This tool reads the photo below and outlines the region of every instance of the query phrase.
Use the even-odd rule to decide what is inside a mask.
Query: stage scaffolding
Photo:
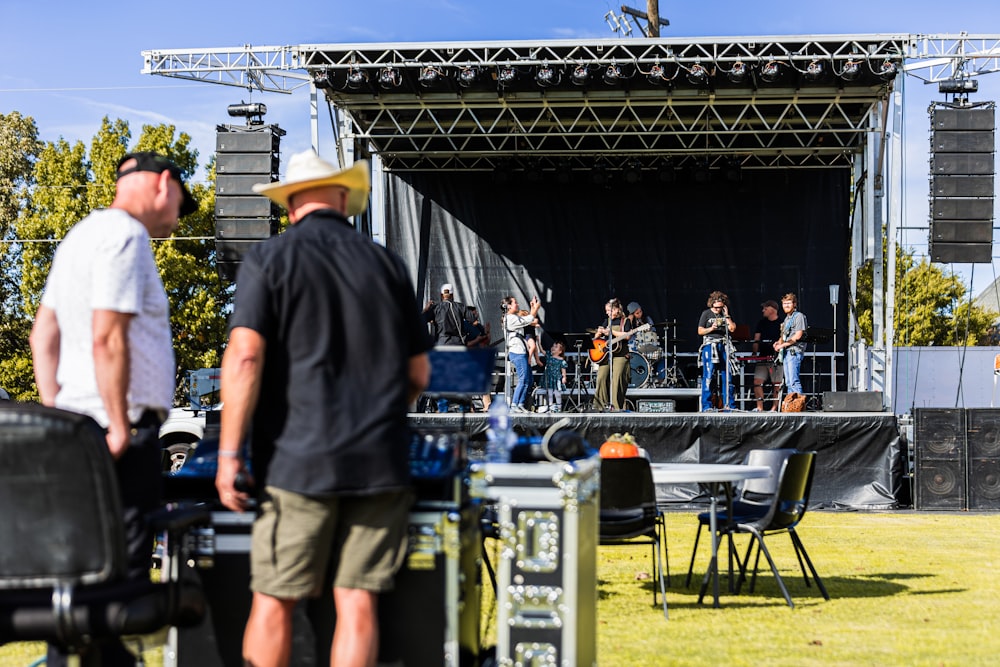
[[[892,404],[892,304],[896,230],[901,224],[903,73],[931,82],[959,76],[969,78],[1000,70],[1000,35],[952,35],[885,34],[364,44],[326,44],[143,51],[144,73],[274,93],[289,93],[308,87],[313,146],[318,145],[319,102],[329,105],[341,162],[352,154],[371,155],[378,171],[507,171],[556,175],[562,171],[656,172],[664,181],[687,169],[846,168],[853,176],[851,276],[869,258],[875,264],[875,344],[869,349],[856,340],[853,322],[849,333],[850,389],[883,390],[887,406]],[[376,194],[371,205],[377,230],[384,207]],[[882,256],[888,256],[888,275],[881,273]]]

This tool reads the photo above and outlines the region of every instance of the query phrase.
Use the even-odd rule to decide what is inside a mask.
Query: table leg
[[[718,557],[717,512],[717,489],[713,486],[708,488],[710,504],[709,512],[711,545],[711,557],[708,569],[706,571],[699,594],[698,603],[701,604],[705,595],[710,577],[712,578],[713,592],[713,608],[719,608],[719,582]]]

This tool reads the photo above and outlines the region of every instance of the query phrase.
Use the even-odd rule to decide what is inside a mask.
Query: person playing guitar
[[[612,299],[604,306],[608,318],[594,330],[594,346],[590,353],[592,361],[599,363],[594,396],[594,407],[598,412],[610,408],[620,410],[624,407],[631,371],[629,363],[627,340],[632,334],[631,322],[625,317],[620,300]]]

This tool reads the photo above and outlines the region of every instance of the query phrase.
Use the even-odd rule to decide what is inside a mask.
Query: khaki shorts
[[[755,380],[760,380],[765,381],[770,380],[774,385],[783,384],[783,368],[780,364],[776,364],[772,362],[760,362],[755,365],[754,374]]]
[[[408,516],[413,497],[410,492],[395,492],[366,496],[311,497],[267,486],[267,499],[261,505],[260,514],[253,524],[251,562],[251,590],[281,599],[296,599],[319,596],[326,581],[338,588],[360,589],[375,592],[391,590],[394,577],[406,555]]]

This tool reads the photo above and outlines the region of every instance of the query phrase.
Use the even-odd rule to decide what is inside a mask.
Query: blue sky
[[[258,2],[194,2],[186,0],[146,5],[109,0],[98,3],[68,2],[64,0],[3,0],[0,10],[0,114],[15,111],[34,117],[43,140],[90,141],[104,115],[128,120],[136,137],[144,123],[171,123],[192,136],[204,163],[213,151],[215,125],[229,122],[226,105],[250,98],[246,90],[142,75],[141,50],[357,42],[405,42],[525,39],[614,38],[603,16],[623,3],[604,0],[399,0]],[[952,34],[962,32],[1000,34],[1000,10],[981,0],[919,0],[887,2],[847,0],[832,3],[773,0],[753,2],[679,3],[660,0],[660,13],[672,23],[662,31],[663,37],[891,33]],[[927,104],[940,97],[935,88],[910,77],[906,85],[906,162],[911,165],[903,199],[907,226],[927,226],[927,168]],[[267,121],[284,127],[283,153],[309,147],[307,94],[304,90],[292,95],[255,95],[252,99],[268,105]],[[1000,73],[981,77],[979,100],[1000,100]],[[977,292],[995,278],[995,268],[977,265],[972,286]],[[329,139],[329,128],[321,127],[321,153]],[[645,0],[626,0],[624,4],[645,10]],[[924,244],[927,234],[919,232],[908,242]]]

